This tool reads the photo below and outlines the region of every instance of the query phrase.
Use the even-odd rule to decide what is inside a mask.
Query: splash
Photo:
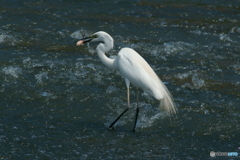
[[[9,67],[4,67],[2,70],[3,73],[7,75],[10,75],[15,78],[19,78],[19,75],[22,74],[22,68],[21,68],[17,66],[7,66]]]
[[[46,72],[42,72],[42,73],[35,75],[35,77],[37,81],[37,83],[41,84],[45,83],[43,82],[48,79],[48,73]]]

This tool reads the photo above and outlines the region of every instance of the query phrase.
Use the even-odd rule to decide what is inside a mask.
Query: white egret
[[[112,69],[119,71],[122,76],[125,80],[127,88],[127,108],[117,117],[115,121],[114,120],[108,128],[113,128],[115,124],[123,114],[129,110],[130,106],[130,93],[129,88],[131,82],[135,86],[142,89],[146,93],[154,97],[155,99],[160,100],[160,107],[167,111],[169,115],[175,114],[177,110],[172,99],[172,97],[167,88],[149,65],[137,52],[130,48],[122,48],[119,52],[115,59],[110,59],[104,54],[109,51],[113,48],[113,44],[114,42],[112,37],[108,33],[101,31],[99,31],[88,37],[83,38],[77,41],[76,45],[79,46],[91,41],[98,41],[103,42],[98,45],[96,49],[99,58],[103,64]],[[136,114],[133,130],[134,133],[136,125],[138,116],[139,106],[137,105]]]

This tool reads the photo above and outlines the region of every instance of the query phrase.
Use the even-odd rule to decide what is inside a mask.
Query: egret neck
[[[117,61],[115,59],[111,59],[106,56],[105,53],[106,53],[112,49],[113,47],[113,40],[111,39],[107,40],[104,40],[104,43],[101,43],[98,45],[96,50],[99,58],[104,65],[112,69],[117,70],[118,70]]]

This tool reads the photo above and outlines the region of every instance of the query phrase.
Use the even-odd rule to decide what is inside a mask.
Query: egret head
[[[100,32],[97,32],[90,36],[82,38],[83,39],[78,40],[76,44],[77,46],[82,45],[85,43],[89,42],[93,41],[91,42],[95,42],[99,41],[104,42],[104,43],[109,45],[113,47],[113,40],[111,36],[107,33],[103,31],[98,31]]]

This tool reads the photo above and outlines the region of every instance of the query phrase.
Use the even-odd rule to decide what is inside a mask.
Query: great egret
[[[127,88],[127,97],[128,105],[126,109],[117,117],[115,121],[113,121],[109,127],[110,129],[114,127],[115,124],[123,114],[129,110],[130,106],[130,95],[129,88],[131,82],[135,86],[142,89],[146,93],[154,97],[155,99],[160,100],[160,107],[166,110],[169,115],[176,114],[176,110],[173,100],[172,102],[172,97],[167,88],[149,65],[137,52],[130,48],[122,48],[115,59],[110,59],[104,54],[109,51],[113,48],[113,39],[107,32],[99,31],[88,37],[85,37],[77,41],[76,45],[79,46],[91,41],[98,41],[103,42],[98,45],[96,49],[99,58],[103,64],[112,69],[119,71],[122,76],[125,80]],[[136,125],[138,116],[139,108],[137,104],[136,114],[133,130],[134,133]]]

